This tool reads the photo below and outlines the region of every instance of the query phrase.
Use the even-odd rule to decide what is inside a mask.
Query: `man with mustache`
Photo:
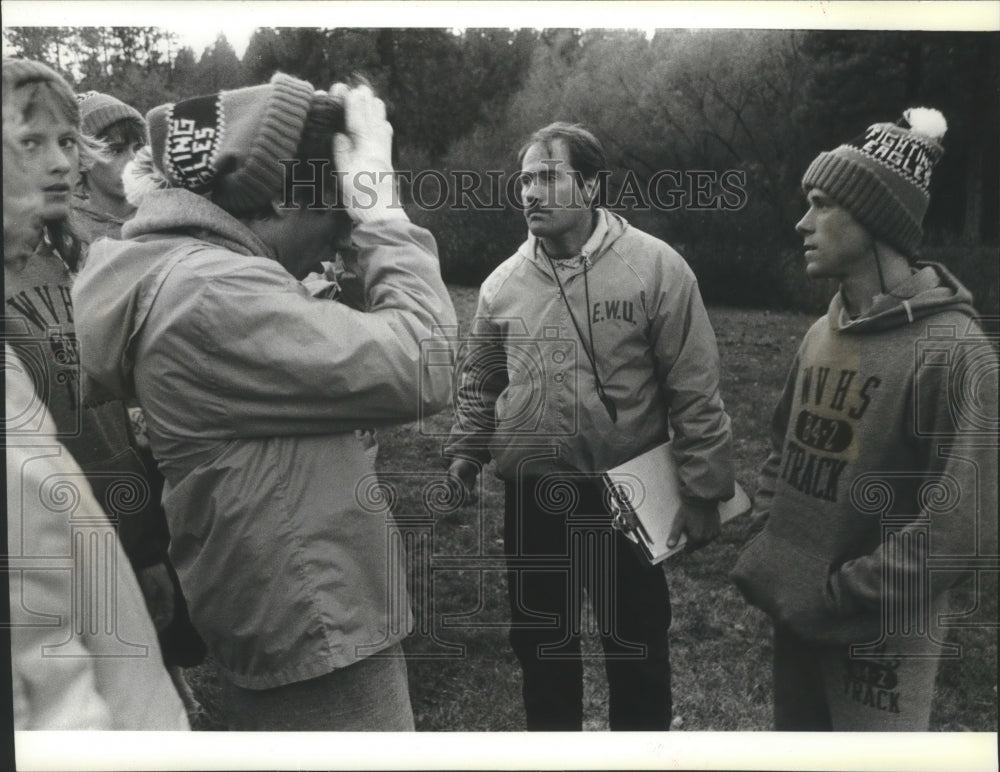
[[[734,495],[730,424],[718,391],[719,367],[715,338],[692,271],[676,251],[597,204],[607,165],[600,142],[582,126],[556,122],[534,133],[519,153],[520,185],[529,239],[483,283],[470,335],[461,350],[457,367],[456,416],[448,447],[450,478],[468,494],[481,467],[492,459],[505,485],[505,548],[511,615],[510,639],[523,671],[523,693],[529,730],[580,730],[582,726],[582,592],[586,587],[601,633],[610,693],[609,717],[611,730],[668,730],[672,721],[668,637],[671,614],[668,588],[661,568],[649,565],[613,527],[601,481],[602,473],[672,438],[684,503],[669,545],[685,531],[691,548],[705,544],[720,532],[716,503]]]

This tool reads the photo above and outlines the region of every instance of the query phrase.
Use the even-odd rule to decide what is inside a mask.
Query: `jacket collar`
[[[159,235],[165,232],[181,231],[188,235],[243,255],[276,258],[274,252],[242,222],[206,198],[181,188],[174,188],[154,191],[147,195],[140,205],[134,218],[124,225],[121,236],[126,239],[140,238],[145,235]]]
[[[538,267],[547,275],[552,276],[552,265],[555,265],[561,277],[568,278],[583,272],[584,267],[591,267],[606,254],[608,249],[624,231],[628,224],[620,217],[602,208],[598,208],[595,226],[593,231],[576,256],[550,261],[542,249],[540,240],[529,232],[528,238],[519,251]]]

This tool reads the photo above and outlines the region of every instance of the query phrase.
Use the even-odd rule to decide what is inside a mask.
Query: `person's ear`
[[[582,178],[582,189],[584,194],[585,202],[588,207],[592,205],[598,191],[598,178],[596,175],[589,179]]]

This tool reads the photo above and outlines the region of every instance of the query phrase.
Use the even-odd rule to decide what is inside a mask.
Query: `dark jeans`
[[[523,670],[523,693],[529,730],[582,730],[583,676],[580,636],[587,619],[583,591],[587,589],[602,642],[609,687],[609,721],[611,730],[669,730],[672,711],[668,638],[671,613],[667,583],[661,568],[647,564],[622,534],[612,529],[599,478],[588,476],[549,476],[505,485],[505,548],[511,615],[510,641]]]
[[[774,731],[832,731],[832,724],[825,694],[820,657],[816,648],[781,626],[775,624],[774,631],[773,667],[774,689]]]
[[[146,539],[155,544],[163,546],[163,560],[172,584],[174,596],[173,616],[169,624],[162,630],[157,631],[164,665],[188,668],[203,664],[208,648],[190,621],[189,608],[175,570],[165,553],[170,537],[166,514],[161,504],[165,481],[149,448],[136,448],[146,472],[146,480],[150,487],[151,498],[157,505],[143,513]]]

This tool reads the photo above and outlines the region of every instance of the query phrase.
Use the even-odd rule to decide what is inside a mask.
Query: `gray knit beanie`
[[[109,127],[121,120],[130,119],[135,120],[145,127],[145,120],[139,111],[110,95],[92,90],[75,95],[80,107],[80,119],[82,131],[89,136],[98,137]]]
[[[4,57],[2,61],[2,75],[3,101],[6,105],[11,90],[37,83],[44,83],[52,88],[69,121],[76,126],[79,122],[79,110],[74,92],[61,75],[48,66],[38,61]]]
[[[805,191],[817,186],[847,210],[876,237],[911,257],[916,254],[923,237],[922,222],[929,203],[929,188],[932,170],[943,154],[942,140],[947,128],[944,116],[937,110],[919,107],[906,110],[898,124],[880,123],[870,126],[864,135],[831,151],[821,153],[809,166],[801,182]]]
[[[281,194],[285,179],[285,169],[280,162],[295,157],[315,90],[309,83],[277,72],[268,84],[227,91],[155,107],[147,115],[153,162],[171,185],[209,196],[220,207],[237,216],[259,211]]]

